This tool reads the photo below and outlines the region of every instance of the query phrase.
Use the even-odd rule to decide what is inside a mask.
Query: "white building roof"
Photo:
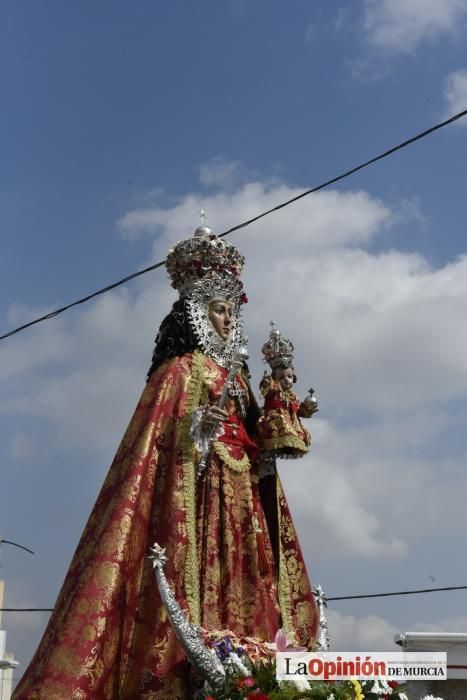
[[[407,633],[395,635],[394,641],[408,651],[439,651],[447,653],[447,662],[448,678],[453,679],[467,679],[467,633],[421,632],[405,632]]]

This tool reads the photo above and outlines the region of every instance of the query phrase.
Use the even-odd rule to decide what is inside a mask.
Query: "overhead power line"
[[[0,539],[0,546],[3,544],[8,544],[16,547],[26,551],[31,554],[35,553],[30,549],[20,544],[4,539]]]
[[[309,195],[336,183],[381,160],[427,136],[451,123],[452,123],[467,115],[467,109],[451,117],[445,121],[441,122],[397,145],[361,164],[352,168],[349,170],[328,180],[317,186],[307,190],[296,196],[254,217],[244,222],[229,229],[219,236],[222,237],[247,226],[270,214],[279,210]]]
[[[0,608],[0,612],[53,612],[54,608]]]
[[[290,205],[307,196],[317,192],[348,177],[369,166],[422,139],[440,129],[458,120],[467,115],[467,108],[446,120],[437,124],[370,159],[302,193],[227,230],[218,235],[223,237],[235,231],[242,229],[263,218]],[[122,279],[73,302],[18,327],[0,336],[0,342],[32,326],[55,317],[74,307],[82,304],[94,298],[120,286],[138,277],[163,266],[164,260],[127,276]]]
[[[335,601],[359,599],[378,598],[383,597],[422,594],[435,592],[461,590],[467,590],[467,585],[461,586],[441,587],[435,588],[421,589],[392,592],[342,596],[325,596],[325,601]],[[54,608],[0,608],[0,612],[53,612]]]
[[[423,589],[409,590],[393,592],[371,594],[367,594],[344,596],[325,597],[327,601],[335,601],[344,600],[361,599],[376,598],[394,596],[410,595],[444,591],[465,590],[467,589],[466,585],[462,586],[443,587]]]

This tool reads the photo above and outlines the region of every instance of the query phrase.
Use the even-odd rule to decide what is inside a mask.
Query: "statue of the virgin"
[[[179,298],[160,326],[146,385],[104,483],[77,548],[42,641],[13,696],[14,700],[90,700],[187,699],[192,697],[189,665],[160,598],[148,552],[156,540],[168,556],[165,571],[176,599],[191,622],[209,631],[224,630],[270,643],[280,627],[293,642],[311,649],[316,636],[318,622],[315,602],[290,513],[274,465],[262,471],[259,457],[261,449],[255,427],[260,413],[250,388],[246,364],[236,375],[225,400],[219,405],[234,354],[242,338],[241,306],[247,301],[240,277],[245,260],[237,248],[202,225],[192,238],[179,242],[168,254],[166,266]],[[200,470],[201,454],[207,445],[209,453]]]

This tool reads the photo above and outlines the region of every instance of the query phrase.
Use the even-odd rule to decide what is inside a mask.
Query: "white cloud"
[[[332,650],[343,651],[391,651],[396,652],[397,648],[394,642],[394,636],[402,631],[381,617],[373,615],[358,617],[342,614],[330,608],[327,613],[328,619],[328,624]]]
[[[373,561],[389,562],[406,561],[410,571],[410,557],[422,543],[441,534],[448,539],[467,529],[465,502],[467,495],[467,478],[463,466],[464,458],[450,459],[430,454],[430,447],[446,439],[443,435],[445,428],[455,422],[448,413],[431,414],[420,406],[416,415],[410,411],[352,428],[338,428],[322,418],[314,418],[310,423],[314,444],[310,455],[296,463],[284,462],[278,466],[286,494],[291,503],[304,552],[314,573],[328,562]],[[421,445],[428,445],[427,456],[417,456]],[[461,430],[466,418],[462,414],[458,419]]]
[[[327,612],[328,625],[331,643],[331,650],[342,651],[350,650],[355,651],[397,651],[401,648],[395,645],[394,637],[407,632],[424,632],[434,634],[438,633],[463,632],[467,627],[467,616],[446,617],[428,622],[416,622],[412,624],[402,626],[392,623],[378,615],[370,615],[361,617],[343,614],[332,608],[332,602],[330,602]]]
[[[248,174],[246,168],[238,161],[227,161],[220,156],[213,158],[209,161],[201,164],[199,168],[199,181],[205,187],[217,189],[230,190],[236,185],[248,178]]]
[[[116,446],[145,381],[145,372],[149,366],[153,343],[160,322],[169,309],[173,296],[163,274],[141,283],[138,294],[134,299],[124,290],[118,290],[100,298],[79,315],[63,319],[60,327],[52,328],[55,321],[39,326],[28,335],[18,336],[11,345],[5,347],[8,362],[2,365],[4,378],[8,378],[0,403],[0,413],[47,419],[54,427],[52,441],[53,445],[92,449],[109,449]],[[20,435],[14,437],[11,446],[13,456],[21,459],[31,441]],[[30,309],[27,318],[36,316],[35,309]]]
[[[4,381],[17,374],[26,374],[32,371],[44,370],[51,365],[61,364],[62,359],[70,350],[70,340],[64,330],[66,322],[63,317],[28,330],[21,335],[12,336],[1,344],[0,381]],[[9,326],[15,327],[48,313],[52,309],[33,308],[12,304],[8,310],[7,319]],[[47,326],[47,333],[41,330]]]
[[[347,452],[345,446],[340,453],[340,461],[320,457],[319,452],[325,452],[325,445],[320,440],[320,423],[313,421],[311,427],[315,441],[315,448],[311,455],[306,457],[296,464],[284,463],[279,465],[279,470],[286,494],[294,505],[293,510],[298,530],[306,536],[306,532],[313,532],[312,550],[320,553],[320,560],[332,559],[338,556],[342,558],[359,557],[367,559],[398,559],[406,556],[408,549],[407,541],[383,530],[380,520],[374,511],[375,485],[373,484],[370,497],[361,496],[362,484],[352,477],[349,465],[345,463]],[[339,432],[328,425],[328,432],[333,436],[333,440],[339,439]]]
[[[435,633],[454,633],[465,632],[467,629],[467,616],[463,615],[462,616],[450,617],[446,617],[433,623],[423,622],[416,623],[410,630],[403,630],[405,631]]]
[[[43,633],[45,625],[50,613],[40,612],[9,612],[3,614],[1,627],[7,631],[7,651],[14,654],[20,665],[18,676],[24,671]],[[16,576],[13,580],[10,573],[5,590],[5,607],[14,608],[37,608],[37,592],[34,585],[30,584],[27,577]]]
[[[412,52],[424,41],[433,41],[448,36],[455,36],[459,28],[459,24],[464,20],[467,12],[467,2],[463,0],[364,0],[364,30],[368,41],[374,48],[407,53]]]
[[[458,113],[467,109],[467,69],[460,69],[449,74],[446,78],[444,84],[444,93],[445,111],[444,118],[448,118]],[[467,126],[467,117],[464,117],[456,122],[459,126]]]
[[[5,607],[18,609],[25,608],[33,608],[38,607],[34,598],[33,588],[28,583],[21,581],[15,581],[15,586],[6,586],[5,591]],[[8,620],[5,612],[4,620],[4,624],[22,634],[36,633],[40,630],[44,620],[44,614],[40,612],[28,612],[27,614],[19,612],[8,612]],[[13,640],[9,641],[8,646],[11,646]]]
[[[260,245],[265,246],[260,234],[268,232],[273,243],[270,250],[283,252],[285,247],[298,257],[300,250],[310,251],[316,248],[331,248],[337,245],[350,245],[369,241],[385,227],[391,224],[391,210],[381,202],[362,191],[346,193],[328,191],[303,199],[292,208],[279,212],[256,224],[247,231],[256,231],[255,238],[260,238]],[[299,189],[279,184],[266,185],[259,182],[251,182],[244,185],[231,194],[221,193],[197,198],[192,194],[185,196],[175,207],[164,209],[156,207],[130,211],[118,221],[122,234],[132,238],[145,234],[159,234],[163,228],[164,235],[158,238],[154,244],[158,255],[164,255],[167,249],[163,247],[193,233],[196,213],[201,207],[207,210],[212,227],[218,232],[225,230],[301,193]],[[244,238],[251,239],[247,233]]]

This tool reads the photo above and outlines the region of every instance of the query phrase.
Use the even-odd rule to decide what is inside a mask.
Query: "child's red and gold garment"
[[[263,449],[272,452],[279,457],[300,457],[308,452],[311,444],[311,437],[309,433],[303,426],[300,420],[301,405],[295,393],[290,390],[284,390],[276,380],[271,379],[266,394],[263,415],[258,419],[257,428],[260,444]]]

